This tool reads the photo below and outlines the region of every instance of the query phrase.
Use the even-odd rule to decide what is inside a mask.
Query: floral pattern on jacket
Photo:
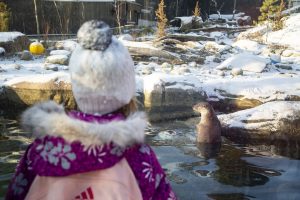
[[[133,172],[138,183],[144,200],[159,200],[176,199],[171,187],[166,178],[166,176],[157,159],[155,154],[149,145],[143,144],[136,144],[130,147],[124,148],[117,146],[112,143],[99,146],[91,146],[87,148],[79,142],[68,143],[62,137],[44,136],[46,137],[36,139],[29,147],[20,161],[15,174],[10,184],[6,198],[8,200],[12,199],[17,200],[25,199],[31,185],[36,175],[43,176],[61,177],[64,176],[109,168],[124,158],[126,159]]]

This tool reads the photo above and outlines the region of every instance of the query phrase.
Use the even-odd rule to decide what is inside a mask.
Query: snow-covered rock
[[[0,47],[0,56],[5,54],[5,49],[2,47]]]
[[[284,25],[283,29],[276,31],[273,32],[269,31],[263,35],[263,40],[267,42],[265,43],[272,44],[273,44],[285,46],[296,50],[300,50],[300,42],[299,38],[300,32],[300,13],[296,13],[288,17],[284,23]]]
[[[23,68],[24,68],[24,66],[20,64],[16,63],[14,63],[7,66],[7,67],[11,69],[14,69],[19,70]]]
[[[282,53],[282,56],[287,57],[300,57],[300,49],[299,51],[295,50],[287,49],[288,50],[284,50]]]
[[[173,26],[177,26],[182,31],[187,31],[191,29],[201,28],[200,27],[203,22],[201,17],[189,16],[185,16],[181,17],[176,17],[172,20],[170,22]]]
[[[59,50],[66,50],[72,52],[74,51],[78,44],[78,43],[72,40],[62,40],[64,41],[59,41],[55,43],[55,48]]]
[[[231,74],[234,76],[244,75],[243,74],[243,70],[239,68],[234,68],[231,70]]]
[[[70,56],[71,52],[67,50],[53,50],[52,51],[51,50],[49,54],[50,56],[57,55],[63,55]]]
[[[240,68],[245,71],[260,73],[264,70],[266,66],[269,62],[269,60],[258,56],[256,55],[245,53],[241,54],[239,54],[231,57],[227,59],[218,66],[215,68],[221,70],[233,68]]]
[[[65,55],[51,55],[53,56],[48,56],[46,59],[46,63],[57,64],[64,65],[68,65],[69,59],[69,57]]]
[[[244,32],[242,32],[238,35],[237,40],[243,40],[245,39],[250,40],[254,40],[258,41],[261,40],[262,36],[266,33],[270,31],[271,29],[270,27],[266,25],[261,25],[263,26],[258,26],[248,30]]]
[[[260,53],[263,46],[258,43],[258,42],[245,39],[241,39],[243,40],[239,40],[232,44],[233,47],[238,48],[244,50],[250,51],[256,53]]]
[[[178,68],[174,68],[171,72],[171,74],[180,75],[184,75],[191,72],[189,68],[184,67],[180,67]]]
[[[129,34],[124,34],[120,36],[119,35],[118,39],[121,40],[134,41],[134,38]]]
[[[144,105],[145,109],[148,113],[150,120],[155,121],[174,119],[182,117],[194,116],[194,112],[191,107],[200,101],[204,101],[207,97],[201,86],[201,82],[196,78],[192,76],[176,76],[174,75],[170,76],[162,74],[152,74],[144,77]]]
[[[222,53],[222,52],[230,49],[232,48],[228,45],[221,45],[215,42],[211,41],[208,42],[207,41],[204,47],[207,51],[218,53]]]
[[[26,35],[20,32],[0,32],[0,46],[4,48],[7,54],[8,53],[13,53],[21,51],[27,49],[30,43],[30,42]]]
[[[223,129],[223,135],[234,138],[234,137],[247,139],[252,138],[259,139],[263,138],[274,139],[285,139],[289,137],[296,138],[294,137],[300,138],[300,101],[273,101],[275,102],[270,102],[251,109],[244,110],[229,114],[219,115],[218,117],[222,125]]]
[[[21,51],[20,58],[22,60],[28,61],[33,59],[33,56],[29,51],[25,50],[22,52]]]
[[[276,63],[280,63],[281,61],[281,56],[276,54],[271,54],[270,57],[271,63],[276,64]]]
[[[161,66],[161,68],[172,68],[172,65],[170,63],[164,62]]]

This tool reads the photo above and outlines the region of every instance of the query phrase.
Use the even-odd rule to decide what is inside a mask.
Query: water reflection
[[[299,156],[300,154],[299,141],[248,141],[248,143],[240,144],[235,143],[223,138],[222,144],[215,145],[202,144],[196,143],[196,134],[193,124],[189,124],[177,121],[175,122],[156,124],[148,128],[146,141],[152,146],[158,157],[178,197],[183,200],[214,199],[218,200],[261,199],[300,199],[300,182],[297,180],[300,175],[300,165]],[[0,140],[0,199],[4,196],[8,182],[21,155],[27,145],[31,140],[27,137],[25,132],[21,131],[16,120],[8,120],[2,117],[0,128],[2,134],[10,139]]]
[[[212,144],[206,143],[200,143],[196,142],[196,145],[200,153],[199,155],[202,157],[206,159],[213,158],[217,157],[221,149],[221,143],[216,143]]]
[[[281,174],[280,172],[270,169],[264,169],[248,163],[241,158],[244,156],[244,152],[239,149],[229,145],[223,145],[220,156],[216,160],[216,164],[218,165],[219,169],[213,173],[213,177],[219,182],[224,184],[231,185],[239,187],[246,186],[251,186],[262,185],[266,184],[269,180],[269,176],[280,176]]]

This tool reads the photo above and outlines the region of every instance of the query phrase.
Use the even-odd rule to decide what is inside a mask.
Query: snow
[[[27,82],[30,80],[31,83],[46,83],[53,80],[58,83],[62,81],[63,82],[70,83],[70,78],[69,73],[63,72],[54,72],[56,73],[46,74],[42,74],[30,75],[14,78],[4,83],[5,86],[12,86],[19,83],[23,82]]]
[[[230,20],[235,19],[242,17],[245,13],[238,13],[234,15],[234,19],[233,16],[233,14],[223,14],[219,15],[217,14],[213,14],[209,15],[209,18],[212,19],[220,19],[218,18]]]
[[[0,47],[0,55],[4,54],[5,53],[5,49],[2,47]]]
[[[262,47],[262,45],[255,41],[248,40],[246,39],[241,39],[243,40],[239,40],[232,44],[232,46],[240,49],[245,50],[252,52],[256,54],[259,54],[262,50],[263,45]]]
[[[263,40],[267,42],[269,44],[277,44],[285,46],[292,47],[293,49],[300,50],[300,42],[299,38],[300,32],[300,13],[299,13],[291,15],[284,23],[284,28],[281,30],[273,32],[269,32],[267,33],[263,36]]]
[[[216,69],[222,70],[226,69],[239,68],[243,69],[244,71],[257,72],[262,72],[265,68],[267,64],[269,61],[268,59],[261,57],[248,53],[243,53],[231,57],[227,59],[222,63],[218,66],[217,65]]]
[[[175,17],[175,19],[180,19],[181,20],[181,24],[188,24],[192,22],[195,17],[193,16],[184,16],[180,17]],[[202,22],[202,18],[200,17],[196,17],[197,21],[198,21]]]
[[[275,131],[276,125],[279,125],[279,120],[286,119],[290,120],[294,120],[297,115],[295,113],[300,111],[300,103],[291,101],[290,102],[286,101],[278,101],[274,102],[269,102],[253,108],[236,112],[235,113],[220,115],[218,117],[222,122],[226,124],[230,127],[235,127],[251,129],[256,129],[265,127],[269,128],[273,128]],[[270,126],[272,124],[275,126]]]
[[[127,47],[136,47],[145,48],[154,49],[158,49],[154,47],[153,46],[151,42],[138,42],[123,40],[118,40],[121,41],[122,44]]]
[[[0,32],[0,42],[5,42],[12,41],[18,37],[23,36],[24,36],[24,34],[20,32]]]
[[[269,55],[263,56],[262,50],[268,50],[269,46],[252,40],[243,38],[237,41],[233,38],[229,38],[224,32],[213,32],[206,35],[216,38],[216,42],[207,41],[195,42],[184,42],[182,46],[185,46],[188,52],[184,55],[202,56],[206,57],[204,64],[197,64],[188,62],[180,65],[173,65],[167,69],[162,68],[161,64],[152,60],[145,62],[140,62],[135,65],[136,77],[136,91],[139,93],[148,93],[163,85],[168,88],[177,88],[185,90],[205,91],[209,100],[214,100],[216,101],[233,96],[242,99],[254,99],[266,103],[272,101],[285,100],[292,96],[300,97],[300,49],[296,48],[299,42],[298,39],[293,42],[288,50],[285,50],[281,56],[280,64],[290,66],[291,70],[277,68],[271,61]],[[0,57],[0,86],[10,86],[23,81],[38,82],[44,83],[50,80],[56,80],[70,82],[70,78],[66,67],[58,65],[58,72],[54,72],[50,70],[46,70],[44,66],[46,60],[46,56],[34,56],[34,60],[28,61],[23,61],[16,57]],[[294,14],[286,22],[286,29],[282,32],[291,32],[290,34],[299,34],[300,28],[300,14]],[[153,45],[152,41],[142,42],[127,41],[121,37],[120,40],[126,47],[133,47],[155,49],[159,49]],[[68,40],[60,43],[63,49],[73,48],[78,44],[74,41]],[[258,30],[262,35],[269,29],[267,27],[257,27],[246,32],[256,34]],[[242,69],[244,74],[237,76],[231,75],[232,69]],[[50,53],[57,55],[68,54],[65,51],[57,50]],[[188,69],[179,75],[172,72],[187,68]],[[179,57],[185,53],[170,52]],[[220,63],[214,62],[214,58],[218,58],[224,62]],[[11,64],[18,64],[23,66],[17,69]],[[142,73],[146,68],[150,73],[147,75]],[[189,34],[196,35],[204,35],[203,32]],[[258,112],[263,117],[267,117],[262,112]],[[273,34],[269,32],[269,36]]]
[[[221,78],[217,79],[211,79],[204,82],[202,86],[205,89],[209,96],[218,96],[219,100],[225,98],[220,94],[216,91],[225,91],[229,94],[233,94],[237,96],[242,96],[246,99],[256,99],[262,102],[266,102],[276,100],[284,100],[287,96],[292,95],[296,95],[300,96],[300,79],[299,75],[295,76],[288,75],[275,73],[268,73],[270,74],[263,75],[259,77],[254,77],[240,76],[233,79],[225,79]]]

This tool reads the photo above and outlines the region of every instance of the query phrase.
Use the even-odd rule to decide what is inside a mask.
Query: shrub
[[[157,35],[158,37],[162,37],[166,35],[165,29],[167,24],[168,20],[165,13],[164,8],[165,7],[164,0],[161,0],[159,4],[158,8],[155,13],[157,18]]]
[[[285,7],[285,5],[284,0],[264,0],[264,1],[260,9],[261,14],[258,19],[258,22],[261,23],[266,21],[270,23],[271,23],[273,30],[277,30],[282,29],[283,25],[282,17],[283,18],[282,12]]]
[[[9,9],[5,3],[1,2],[0,3],[0,32],[8,31],[9,29],[9,22],[11,14]]]

